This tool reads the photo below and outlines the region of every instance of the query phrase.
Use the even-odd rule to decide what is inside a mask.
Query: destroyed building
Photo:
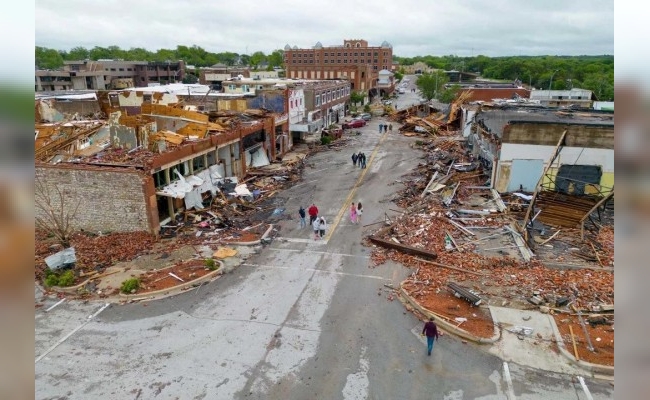
[[[154,93],[146,101],[144,92],[98,92],[99,107],[108,119],[71,118],[74,113],[55,111],[38,114],[35,149],[37,186],[51,198],[52,210],[77,209],[71,222],[76,229],[95,231],[146,231],[157,233],[161,226],[171,221],[183,210],[202,207],[202,202],[222,191],[237,192],[237,185],[251,168],[267,165],[293,146],[288,131],[288,115],[280,100],[277,112],[260,109],[247,109],[243,111],[213,111],[206,113],[185,109],[180,97],[166,93]],[[36,214],[48,211],[37,207]],[[43,108],[43,101],[37,101],[37,106]]]

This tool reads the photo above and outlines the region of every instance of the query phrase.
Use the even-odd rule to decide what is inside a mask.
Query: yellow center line
[[[368,168],[372,163],[381,145],[385,140],[389,132],[385,132],[382,136],[377,144],[374,149],[367,163],[367,167],[363,170],[349,194],[345,200],[343,205],[336,217],[324,239],[327,244],[331,236],[341,221],[346,212],[349,208],[352,199],[355,195],[358,188],[362,182],[369,168]]]

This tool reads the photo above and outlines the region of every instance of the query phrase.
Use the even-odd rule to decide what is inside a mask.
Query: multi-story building
[[[184,61],[167,62],[127,61],[119,60],[101,59],[97,61],[86,60],[76,61],[65,61],[61,71],[36,70],[35,77],[35,91],[82,90],[95,90],[122,89],[128,87],[146,87],[151,85],[181,82],[185,76],[185,65]]]
[[[379,46],[368,46],[367,40],[352,39],[344,41],[343,45],[324,47],[319,41],[311,48],[305,48],[301,49],[296,46],[292,47],[287,44],[284,49],[284,59],[287,78],[298,79],[314,79],[318,80],[343,79],[350,81],[352,91],[366,92],[371,97],[389,93],[394,89],[394,84],[387,85],[380,80],[379,72],[384,70],[390,72],[393,64],[392,45],[385,41]]]

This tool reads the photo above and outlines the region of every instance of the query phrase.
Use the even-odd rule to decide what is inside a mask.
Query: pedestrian
[[[356,207],[357,223],[360,223],[361,221],[361,217],[363,213],[363,207],[361,202],[358,202]]]
[[[301,205],[299,210],[300,222],[300,227],[301,229],[305,227],[306,225],[306,219],[305,221],[306,214],[305,210]]]
[[[362,167],[362,161],[361,163],[363,153],[360,151],[359,150],[358,157],[358,164],[361,169]]]
[[[380,123],[379,126],[379,133],[381,133],[382,132],[383,124]]]
[[[366,157],[365,153],[361,153],[361,160],[362,164],[361,168],[365,169],[366,167]]]
[[[392,132],[392,124],[389,124],[389,131]]]
[[[428,322],[425,323],[422,333],[423,337],[425,334],[427,338],[427,353],[430,357],[434,344],[434,340],[437,340],[439,336],[437,327],[434,321],[434,317],[430,317]]]
[[[318,240],[319,238],[320,224],[320,220],[321,219],[317,218],[313,221],[312,227],[313,225],[314,236],[314,240]]]
[[[354,202],[351,204],[350,211],[350,219],[353,224],[357,224],[357,207],[355,203]]]
[[[321,216],[319,220],[319,230],[320,238],[323,238],[325,234],[325,232],[327,228],[327,224],[324,217]]]
[[[313,221],[317,218],[318,214],[318,209],[314,203],[312,203],[308,210],[308,213],[310,217],[310,225],[312,225]]]
[[[357,159],[358,161],[358,156],[356,152],[354,154],[353,152],[352,158],[353,166],[356,167]]]

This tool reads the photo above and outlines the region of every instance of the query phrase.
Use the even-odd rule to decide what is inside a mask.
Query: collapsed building
[[[294,146],[288,128],[288,110],[286,100],[266,101],[273,109],[259,109],[260,96],[286,99],[284,92],[264,93],[254,97],[233,97],[208,98],[209,92],[197,94],[188,89],[187,95],[156,91],[149,87],[141,90],[96,92],[95,106],[71,107],[65,98],[36,99],[35,154],[37,188],[50,200],[49,210],[36,206],[36,214],[75,210],[70,222],[74,228],[91,231],[146,231],[157,234],[162,226],[172,220],[183,210],[202,207],[209,197],[225,191],[241,195],[251,194],[241,182],[250,169],[266,165],[279,158]],[[199,108],[212,110],[207,112],[198,112]]]

